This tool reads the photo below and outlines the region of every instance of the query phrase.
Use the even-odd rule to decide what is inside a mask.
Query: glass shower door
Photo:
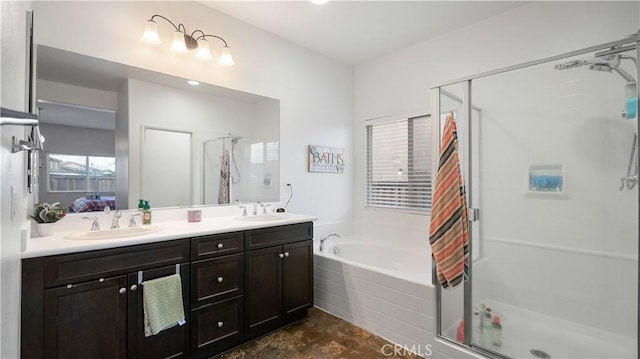
[[[638,225],[637,146],[637,95],[634,91],[637,75],[634,51],[597,57],[594,53],[514,70],[472,80],[470,98],[483,115],[471,131],[478,134],[478,165],[473,169],[478,173],[479,203],[482,231],[477,238],[480,256],[473,261],[471,311],[473,316],[471,346],[512,358],[637,358]]]

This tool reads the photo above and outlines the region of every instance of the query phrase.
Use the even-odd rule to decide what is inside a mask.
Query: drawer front
[[[200,305],[236,296],[243,294],[244,262],[244,253],[235,254],[192,263],[191,273],[193,286],[192,287],[192,307],[196,307]]]
[[[214,304],[206,306],[191,312],[192,328],[192,352],[195,357],[209,357],[216,353],[236,345],[242,339],[243,317],[243,297],[238,297]]]
[[[296,224],[273,227],[252,230],[245,232],[246,249],[253,249],[262,248],[299,241],[311,239],[313,238],[313,225],[311,221],[306,223]]]
[[[45,258],[45,287],[52,287],[83,282],[104,277],[109,277],[125,273],[189,261],[189,239],[149,244],[63,255],[54,256]]]
[[[231,233],[219,234],[208,236],[198,237],[192,239],[192,260],[197,260],[240,252],[244,249],[244,232],[235,232]]]

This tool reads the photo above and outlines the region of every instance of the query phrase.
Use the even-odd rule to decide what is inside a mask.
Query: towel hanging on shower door
[[[228,151],[224,150],[221,160],[220,176],[218,194],[218,204],[230,204],[230,160]]]
[[[429,237],[438,280],[444,289],[450,286],[454,287],[461,283],[468,273],[468,220],[464,186],[462,179],[458,154],[458,143],[456,125],[452,112],[446,117],[441,146],[439,163],[433,195]]]

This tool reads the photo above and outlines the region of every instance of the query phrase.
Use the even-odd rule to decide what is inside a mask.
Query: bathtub
[[[433,312],[434,289],[431,283],[431,259],[427,243],[424,248],[395,245],[391,245],[387,242],[355,236],[341,238],[331,237],[325,244],[324,250],[320,253],[317,242],[314,248],[314,290],[316,307],[338,316],[392,342],[408,348],[414,348],[417,353],[425,353],[427,342],[433,340],[434,317]]]

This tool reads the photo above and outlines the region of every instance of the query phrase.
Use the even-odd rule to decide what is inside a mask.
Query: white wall
[[[26,156],[24,152],[11,154],[11,136],[25,137],[25,129],[20,126],[3,126],[0,130],[0,197],[1,201],[0,212],[1,223],[0,240],[0,358],[19,358],[20,298],[20,272],[21,228],[28,226],[27,212],[28,204],[25,175]],[[30,10],[32,4],[28,1],[0,1],[1,34],[0,43],[1,83],[0,106],[26,112],[28,108],[25,95],[27,86],[27,69],[26,48],[27,44],[26,11]],[[15,208],[15,217],[11,214],[12,192],[14,192]]]
[[[316,215],[323,222],[351,217],[351,194],[353,179],[353,152],[351,147],[353,108],[353,69],[309,50],[295,45],[276,36],[199,4],[191,2],[34,2],[36,22],[35,37],[36,43],[186,78],[195,78],[203,82],[262,95],[281,100],[280,134],[281,142],[281,180],[293,183],[295,195],[289,207],[290,211]],[[154,14],[162,14],[186,25],[188,29],[201,28],[207,32],[221,34],[231,47],[236,65],[231,68],[220,67],[214,62],[204,63],[189,55],[179,56],[169,52],[168,46],[153,47],[140,41],[146,19]],[[348,148],[347,171],[341,175],[310,174],[306,170],[307,154],[306,150],[309,143]],[[171,36],[170,27],[160,24],[160,32],[165,41]],[[283,186],[280,198],[286,200],[287,194]]]
[[[533,2],[508,12],[358,66],[355,71],[355,111],[354,148],[364,148],[365,119],[393,116],[397,114],[423,112],[428,113],[430,108],[430,88],[446,81],[579,49],[622,38],[637,31],[640,24],[640,9],[637,2]],[[554,296],[565,305],[550,308],[548,301],[543,302],[550,315],[563,315],[572,320],[593,312],[577,302],[568,292],[592,294],[587,288],[595,289],[600,293],[621,293],[621,297],[607,304],[602,316],[612,313],[611,317],[598,323],[611,330],[624,317],[624,310],[613,310],[608,307],[629,308],[635,312],[634,275],[634,261],[628,266],[619,262],[614,266],[603,258],[598,263],[599,268],[611,268],[613,272],[626,270],[629,276],[612,281],[611,285],[601,288],[588,282],[596,273],[583,273],[569,283],[565,282],[565,289]],[[501,255],[489,275],[493,292],[502,294],[502,299],[506,300],[505,283],[521,283],[515,292],[519,303],[526,306],[541,297],[527,296],[526,288],[534,289],[542,284],[542,275],[530,277],[534,282],[523,280],[522,271],[541,269],[536,265],[516,270],[505,268],[506,263],[522,262],[523,258],[503,255],[522,251],[523,248],[498,249],[491,243],[485,246],[486,255]],[[416,228],[423,228],[421,236],[427,246],[428,217],[369,211],[364,210],[364,166],[358,166],[355,175],[354,216],[374,229],[373,224],[383,221],[402,224],[410,230],[400,230],[394,238],[416,236]],[[629,158],[622,148],[628,144],[617,134],[597,145],[612,146],[612,150],[602,153],[597,157],[616,158],[605,166],[608,172]],[[525,237],[541,236],[540,221],[526,221],[526,229],[516,227],[517,222],[507,226],[503,217],[496,216],[491,228],[495,230],[507,230]],[[578,223],[556,223],[553,228],[561,228],[560,232],[540,239],[553,240],[564,235],[574,227],[574,233],[563,246],[572,246],[585,241],[577,232],[584,233],[594,226],[581,227]],[[596,125],[580,143],[583,157],[599,151],[588,142],[604,127]],[[516,212],[519,204],[508,202],[508,206],[494,193],[493,205],[502,206],[502,214],[509,210],[527,216],[520,211]],[[617,252],[637,251],[627,237],[619,235]],[[549,260],[554,254],[531,251],[526,259],[537,258],[536,263]],[[629,320],[615,331],[629,335],[635,321]],[[501,178],[492,177],[493,188],[509,181],[513,174],[509,173]],[[559,212],[547,203],[535,206],[533,210],[550,211],[549,215]],[[575,262],[581,267],[596,268],[586,256]],[[587,249],[610,244],[607,237],[607,244],[599,237],[588,245]],[[630,227],[615,222],[613,230],[617,236]],[[437,349],[455,357],[460,355],[455,351],[437,344]],[[364,163],[364,151],[356,156],[355,163]],[[523,191],[522,174],[517,180],[518,191]],[[542,110],[548,103],[534,103],[532,107]],[[600,225],[611,219],[613,214],[600,219]],[[624,196],[616,193],[610,204]],[[595,325],[590,318],[580,322]],[[598,273],[598,284],[606,274]],[[512,154],[514,148],[509,146],[505,153]],[[620,100],[625,92],[619,87]],[[503,97],[499,101],[509,101],[510,97]],[[539,228],[534,235],[531,226]],[[495,144],[507,139],[494,139]],[[561,313],[563,307],[572,309]],[[551,266],[548,271],[559,269]],[[581,303],[594,302],[590,299]],[[612,115],[620,114],[618,109]],[[525,138],[527,132],[520,132]],[[542,303],[535,310],[543,308]]]

